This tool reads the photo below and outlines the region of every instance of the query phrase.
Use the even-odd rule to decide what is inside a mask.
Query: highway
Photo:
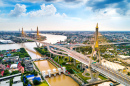
[[[59,54],[52,51],[48,45],[47,48],[49,51],[49,52],[55,54],[53,55],[63,56],[67,56],[65,55]]]
[[[97,64],[91,64],[92,69],[93,69],[99,72],[112,79],[113,80],[117,81],[117,82],[121,83],[126,86],[130,86],[130,78],[126,75],[122,74],[117,71],[110,69],[102,65],[95,63]],[[24,39],[29,39],[40,43],[47,46],[47,47],[50,52],[55,54],[56,53],[51,51],[49,46],[53,46],[55,48],[60,48],[58,49],[63,50],[67,52],[69,54],[67,55],[73,58],[86,65],[88,65],[90,61],[90,58],[89,58],[82,54],[72,50],[68,49],[67,48],[56,45],[51,44],[39,41],[34,39],[28,38],[27,37]]]
[[[69,44],[67,45],[60,45],[58,46],[69,47],[74,47],[72,48],[83,46],[92,46],[92,44]],[[111,45],[124,44],[130,44],[130,42],[117,42],[119,43],[115,42],[110,42],[112,43],[101,43],[98,45]]]
[[[54,49],[55,48],[51,48],[52,51],[65,54],[69,54],[67,52]]]

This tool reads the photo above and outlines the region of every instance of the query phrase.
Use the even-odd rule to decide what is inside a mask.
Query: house
[[[3,54],[0,54],[0,57],[3,57]]]
[[[12,57],[4,57],[3,61],[6,62],[14,62],[14,63],[19,61],[19,56],[16,56]]]
[[[17,68],[17,64],[13,64],[9,67],[15,69]]]
[[[13,83],[20,82],[21,80],[21,76],[16,76],[15,78],[14,76]]]
[[[19,61],[23,61],[30,60],[30,57],[26,57],[22,58],[19,58]]]
[[[2,81],[0,82],[0,86],[10,86],[9,80],[5,80],[7,81]]]
[[[126,59],[130,58],[130,56],[120,55],[117,56],[122,59]]]
[[[12,86],[23,86],[23,82],[19,82],[15,84],[12,84]]]
[[[41,81],[41,78],[39,77],[35,77],[32,79],[33,81],[36,80]]]
[[[4,71],[6,67],[4,66],[6,65],[0,64],[0,72]]]
[[[21,82],[21,76],[17,76],[15,77],[14,77],[12,86],[23,86],[23,82]]]
[[[28,71],[33,71],[34,69],[33,70],[33,65],[31,61],[24,61],[25,66],[25,70]]]

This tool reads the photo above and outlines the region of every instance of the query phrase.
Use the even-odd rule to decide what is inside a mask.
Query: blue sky
[[[102,31],[130,31],[130,0],[0,0],[0,26],[1,26],[0,30],[3,31],[9,31],[18,30],[22,28],[23,26],[24,30],[32,30],[30,29],[36,30],[37,25],[39,28],[39,30],[46,31],[50,30],[57,31],[94,31],[97,21],[99,24],[99,30]]]

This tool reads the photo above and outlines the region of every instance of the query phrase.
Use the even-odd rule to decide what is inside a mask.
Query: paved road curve
[[[122,74],[117,71],[110,69],[109,69],[106,67],[102,65],[94,64],[93,63],[91,67],[95,70],[98,71],[103,74],[112,79],[113,80],[114,80],[127,86],[130,86],[130,78],[126,75]],[[36,41],[47,46],[52,46],[56,48],[58,48],[67,52],[68,54],[68,56],[70,56],[75,59],[83,63],[84,64],[88,65],[90,60],[91,59],[82,54],[72,50],[68,49],[67,48],[56,45],[51,44],[43,42],[29,38],[25,38],[27,39],[31,39],[30,40]]]

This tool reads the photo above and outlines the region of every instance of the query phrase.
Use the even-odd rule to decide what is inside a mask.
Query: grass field
[[[88,81],[85,81],[91,79],[91,77],[85,77],[81,74],[83,73],[78,73],[77,75],[82,78],[86,83]]]
[[[49,86],[47,82],[44,80],[43,83],[42,81],[40,85],[35,85],[38,86]]]

